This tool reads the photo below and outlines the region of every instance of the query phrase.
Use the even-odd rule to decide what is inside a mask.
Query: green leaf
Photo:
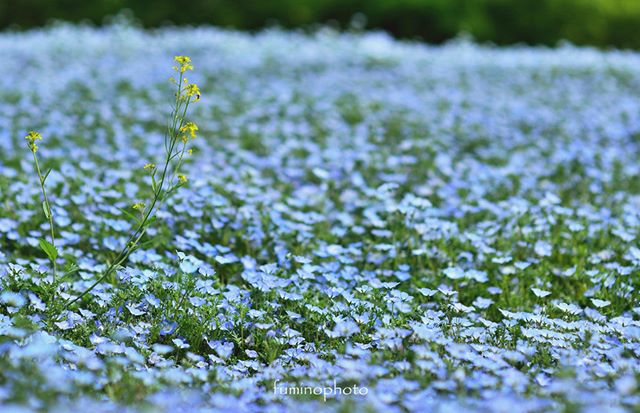
[[[65,271],[63,275],[64,276],[66,276],[74,273],[79,271],[81,269],[74,263],[70,263],[65,267]]]
[[[40,248],[41,248],[52,262],[54,262],[58,256],[58,251],[54,245],[44,239],[40,238],[39,241]]]
[[[38,329],[38,325],[30,319],[29,318],[22,315],[17,315],[12,319],[12,323],[15,327],[29,331],[35,331]]]
[[[47,205],[46,201],[43,201],[42,204],[42,208],[45,216],[48,220],[51,218],[48,205]]]
[[[43,184],[44,183],[48,177],[52,170],[52,168],[49,168],[49,169],[45,174],[42,179]]]
[[[153,244],[156,244],[156,238],[158,237],[151,237],[151,238],[143,242],[141,242],[138,244],[138,248],[141,248],[146,249],[151,247],[155,245]]]
[[[59,278],[60,281],[64,281],[68,278],[73,274],[79,271],[80,269],[78,266],[73,263],[70,263],[65,269],[65,271]]]

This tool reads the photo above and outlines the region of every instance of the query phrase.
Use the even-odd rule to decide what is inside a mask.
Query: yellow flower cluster
[[[154,170],[156,167],[156,165],[152,163],[148,163],[144,165],[144,169],[150,171]]]
[[[185,93],[187,97],[193,97],[192,101],[195,102],[199,101],[201,96],[199,88],[197,84],[191,83],[193,84],[188,84],[185,89]]]
[[[143,202],[138,202],[133,205],[132,208],[136,210],[140,210],[144,209],[145,205]]]
[[[191,65],[191,61],[190,57],[184,56],[175,56],[174,59],[180,66],[174,66],[173,69],[179,73],[183,73],[188,70],[193,70],[193,66]]]
[[[31,151],[35,153],[38,149],[38,147],[35,141],[42,140],[42,137],[40,133],[33,131],[29,131],[27,135],[25,138],[27,141],[28,146]]]
[[[180,94],[179,98],[193,102],[199,101],[201,95],[200,90],[197,84],[192,83],[190,84],[187,79],[182,76],[188,70],[193,70],[193,66],[191,63],[191,58],[186,56],[175,56],[174,59],[180,66],[174,66],[173,69],[180,74],[181,81],[184,85],[184,88]],[[179,83],[172,77],[168,80],[175,84]]]
[[[196,134],[198,130],[198,126],[195,123],[191,122],[187,122],[185,125],[180,128],[180,133],[183,134],[181,138],[184,143],[185,143],[190,139],[195,139],[197,135]]]
[[[169,78],[170,82],[178,86],[178,91],[176,94],[176,110],[183,110],[186,114],[186,109],[190,103],[200,101],[201,93],[197,84],[189,82],[184,73],[188,70],[193,70],[193,66],[191,63],[191,58],[186,56],[175,56],[174,60],[179,64],[173,68],[180,76],[178,81],[174,78]],[[185,184],[188,180],[187,176],[178,172],[182,163],[184,154],[193,155],[193,149],[187,149],[187,144],[189,140],[197,138],[198,126],[192,122],[181,123],[185,121],[184,115],[183,115],[181,119],[178,117],[181,125],[175,135],[172,135],[172,139],[179,139],[185,144],[180,150],[171,156],[178,156],[178,163],[171,178],[176,177],[180,185]],[[173,148],[173,140],[170,148]]]

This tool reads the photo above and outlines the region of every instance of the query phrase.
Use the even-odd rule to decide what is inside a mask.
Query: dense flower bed
[[[640,55],[564,47],[556,50],[523,48],[496,49],[461,43],[436,48],[396,42],[380,34],[341,35],[325,30],[311,36],[277,31],[251,35],[208,29],[169,29],[147,32],[118,25],[100,30],[62,25],[53,29],[0,35],[3,72],[0,82],[0,404],[16,411],[156,411],[497,411],[617,411],[639,405],[640,342],[639,272],[640,186]],[[184,169],[189,182],[169,199],[138,249],[116,273],[64,312],[56,303],[74,298],[99,277],[125,243],[133,224],[126,213],[149,187],[144,165],[163,154],[163,131],[173,95],[168,79],[174,55],[190,55],[197,70],[188,76],[200,85],[203,97],[192,112],[200,131]],[[53,292],[50,263],[37,245],[49,231],[24,134],[34,128],[44,137],[37,155],[51,172],[46,182],[59,234],[60,268],[78,265]],[[366,393],[320,396],[282,394],[294,387],[365,387]]]

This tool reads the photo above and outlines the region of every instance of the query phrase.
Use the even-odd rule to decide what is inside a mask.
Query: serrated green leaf
[[[58,256],[58,251],[54,245],[44,239],[39,239],[39,243],[40,247],[45,253],[52,262],[56,260]]]

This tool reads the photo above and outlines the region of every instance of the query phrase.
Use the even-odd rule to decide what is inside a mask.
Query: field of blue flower
[[[145,30],[119,25],[98,29],[62,25],[42,30],[0,34],[3,74],[0,78],[0,403],[3,411],[319,412],[460,412],[633,411],[640,403],[640,245],[640,54],[575,48],[494,48],[459,42],[440,47],[398,42],[380,34],[339,34],[324,29],[312,35],[272,30],[253,35],[208,28]],[[176,84],[168,81],[176,55],[190,56],[194,69],[184,73],[202,92],[187,116],[199,126],[182,166],[181,186],[162,204],[135,251],[119,263],[119,251],[127,247],[153,183],[148,170],[163,157]],[[44,203],[30,148],[24,138],[31,129],[40,132],[38,155],[50,206]],[[48,256],[49,218],[55,222],[56,278]],[[325,387],[360,388],[356,394],[326,395]],[[323,388],[323,394],[290,394],[293,388]]]

